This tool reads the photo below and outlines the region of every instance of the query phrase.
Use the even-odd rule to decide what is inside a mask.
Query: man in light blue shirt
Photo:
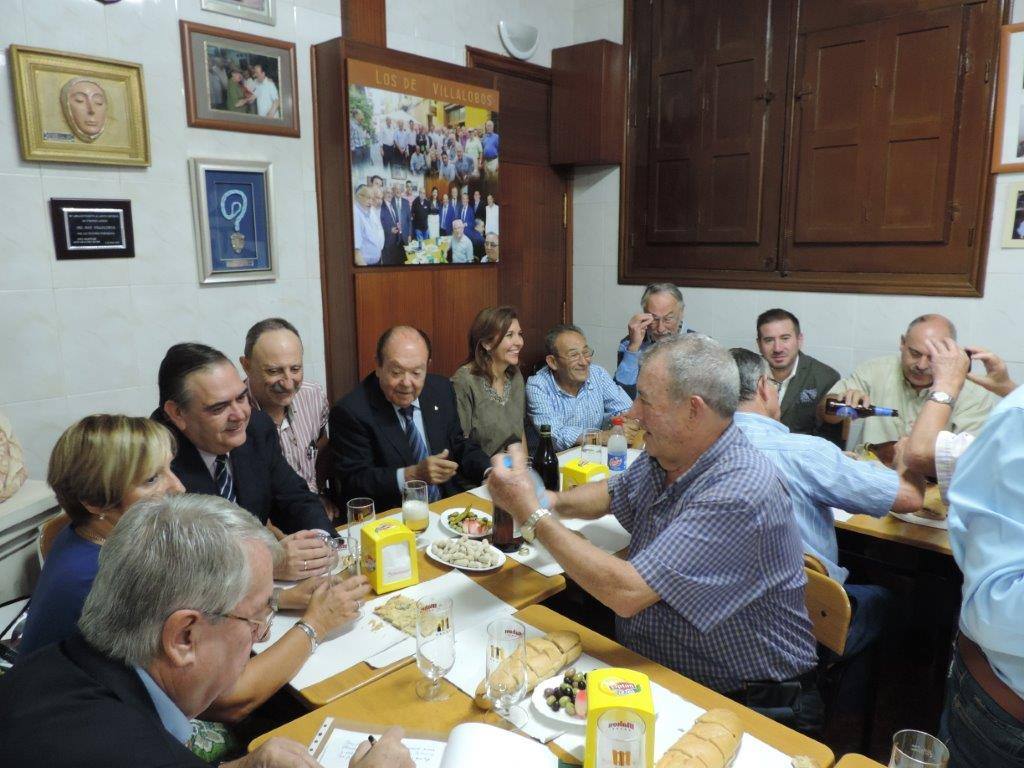
[[[1017,388],[995,408],[977,438],[958,461],[949,492],[949,534],[954,557],[964,576],[958,639],[948,680],[940,736],[951,751],[950,768],[1019,768],[1024,765],[1024,482],[1024,388]]]
[[[923,505],[923,479],[904,471],[903,475],[872,462],[859,461],[844,455],[840,449],[824,438],[792,433],[778,419],[780,412],[778,392],[767,363],[760,355],[745,349],[735,348],[730,351],[740,372],[740,402],[734,419],[749,441],[768,456],[787,481],[795,517],[806,551],[819,559],[827,568],[830,576],[846,588],[854,608],[845,654],[853,656],[881,629],[880,613],[888,596],[882,588],[871,585],[845,584],[849,572],[838,564],[838,548],[834,526],[833,507],[854,513],[883,517],[891,510],[913,512]]]
[[[450,243],[452,263],[471,263],[474,261],[473,254],[473,245],[471,240],[465,234],[465,223],[460,219],[456,219],[452,222],[453,226],[453,234]]]
[[[673,283],[654,283],[646,287],[641,298],[642,312],[633,316],[627,325],[628,335],[620,342],[614,379],[632,398],[636,396],[636,383],[641,353],[659,341],[694,331],[682,324],[685,306],[681,291]]]
[[[603,428],[611,417],[630,408],[633,402],[623,389],[615,383],[605,369],[591,363],[594,354],[581,330],[572,324],[556,325],[545,337],[547,367],[530,378],[526,385],[527,412],[535,428],[539,430],[541,425],[550,425],[556,450],[563,450],[580,443],[586,430]],[[625,425],[628,438],[632,437],[636,423],[629,419]]]

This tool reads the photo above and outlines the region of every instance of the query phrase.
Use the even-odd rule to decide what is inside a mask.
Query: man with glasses
[[[255,641],[268,635],[272,617],[273,561],[280,548],[259,521],[235,505],[217,497],[186,495],[139,502],[124,515],[104,545],[100,566],[79,622],[80,633],[28,656],[0,680],[0,738],[6,763],[27,768],[203,766],[207,765],[183,745],[191,733],[190,721],[239,680]],[[220,764],[230,768],[277,768],[318,765],[302,744],[276,737],[239,760]],[[350,768],[413,767],[397,728],[352,758]]]
[[[484,257],[482,260],[483,263],[497,263],[499,260],[499,237],[497,233],[493,232],[487,232],[485,236],[484,245]]]
[[[642,312],[633,316],[628,323],[628,335],[620,342],[614,379],[632,399],[636,394],[636,384],[639,368],[640,354],[655,343],[675,336],[683,332],[692,333],[692,329],[682,325],[685,307],[681,291],[673,283],[653,283],[646,287],[641,298]]]
[[[588,429],[602,429],[611,417],[629,409],[633,403],[625,391],[615,383],[605,369],[591,363],[594,353],[578,326],[563,324],[550,329],[545,339],[547,367],[530,378],[526,385],[527,412],[534,428],[539,430],[541,425],[550,425],[556,451],[582,443],[583,436]],[[627,437],[632,437],[636,424],[631,420],[626,423]]]

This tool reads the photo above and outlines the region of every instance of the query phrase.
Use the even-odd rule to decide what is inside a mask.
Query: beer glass
[[[419,480],[407,480],[404,485],[402,491],[402,514],[403,522],[409,529],[418,534],[426,530],[429,522],[428,489],[426,482]]]
[[[364,497],[351,499],[347,503],[347,518],[348,522],[347,539],[350,554],[356,559],[356,573],[361,573],[361,532],[363,524],[367,522],[372,522],[375,516],[375,508],[373,499]]]
[[[428,701],[443,701],[449,699],[449,694],[440,684],[441,678],[451,670],[455,661],[455,645],[452,615],[452,599],[445,597],[424,597],[417,601],[416,648],[417,667],[428,679],[419,681],[416,685],[416,692],[419,697]]]
[[[889,764],[889,768],[946,768],[949,760],[949,752],[945,745],[935,737],[929,734],[919,731],[907,729],[897,732],[893,738],[893,747]]]
[[[524,624],[513,619],[499,619],[487,624],[488,639],[486,651],[486,695],[493,702],[494,710],[518,730],[525,726],[528,718],[524,710],[515,704],[525,695],[527,679],[526,654],[526,629]]]
[[[604,460],[602,449],[601,430],[597,429],[587,429],[584,433],[581,449],[581,453],[580,464],[592,463],[603,464]]]
[[[646,727],[642,718],[631,710],[614,708],[608,710],[599,717],[597,725],[597,768],[643,768],[646,742]]]

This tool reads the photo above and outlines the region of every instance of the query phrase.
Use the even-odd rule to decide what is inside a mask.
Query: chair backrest
[[[807,582],[805,594],[805,601],[814,636],[819,643],[839,655],[844,651],[852,613],[849,597],[842,585],[830,577],[810,568],[805,567]]]
[[[37,540],[37,556],[41,567],[43,566],[45,558],[48,554],[56,537],[71,521],[70,517],[62,511],[43,522],[39,527],[39,534]]]
[[[804,562],[804,567],[806,568],[827,576],[828,572],[827,568],[821,560],[814,555],[805,552],[803,556]]]

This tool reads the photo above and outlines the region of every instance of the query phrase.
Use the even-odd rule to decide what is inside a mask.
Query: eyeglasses
[[[484,245],[486,249],[487,248],[497,248],[499,243],[495,242],[485,241]]]
[[[674,325],[678,320],[677,316],[673,314],[669,314],[664,316],[651,315],[652,324],[659,324],[667,326]]]
[[[259,620],[249,618],[231,613],[222,613],[210,614],[217,617],[233,619],[249,623],[254,643],[260,643],[264,642],[269,638],[271,626],[276,613],[274,609],[269,609],[267,616]]]
[[[559,354],[558,357],[562,357],[571,363],[575,363],[584,358],[588,360],[592,359],[595,353],[593,349],[589,347],[587,347],[582,350],[571,350],[568,354],[564,355]]]

